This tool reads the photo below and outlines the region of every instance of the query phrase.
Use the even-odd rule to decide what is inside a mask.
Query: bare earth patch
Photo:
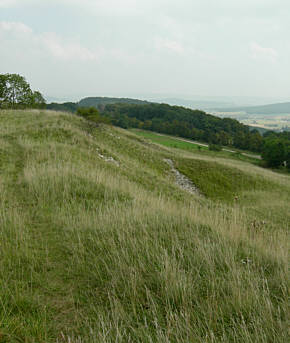
[[[197,187],[196,187],[192,181],[183,174],[178,171],[174,166],[174,164],[172,160],[170,159],[164,159],[165,162],[171,167],[171,171],[175,174],[176,180],[176,184],[182,189],[192,194],[201,195],[201,193]]]

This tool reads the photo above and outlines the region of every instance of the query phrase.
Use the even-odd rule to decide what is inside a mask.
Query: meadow
[[[153,142],[164,146],[193,152],[202,156],[216,157],[216,156],[233,159],[249,162],[256,165],[259,165],[259,159],[255,158],[256,154],[249,151],[244,151],[237,149],[226,147],[222,150],[218,152],[209,150],[208,143],[197,142],[189,140],[184,139],[184,138],[161,134],[155,132],[142,130],[138,129],[130,129],[130,131]]]
[[[94,342],[172,342],[285,343],[289,341],[289,278],[288,269],[290,181],[290,176],[264,169],[232,154],[223,152],[215,153],[179,142],[158,143],[126,130],[105,125],[96,125],[74,115],[59,112],[34,110],[18,111],[0,111],[0,342],[65,342],[69,343]],[[175,167],[198,187],[200,195],[191,194],[180,188],[165,159],[171,159]]]

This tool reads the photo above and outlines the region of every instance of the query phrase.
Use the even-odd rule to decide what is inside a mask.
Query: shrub
[[[110,120],[107,118],[101,115],[100,114],[98,110],[94,107],[90,107],[88,108],[78,108],[77,112],[77,116],[78,115],[92,122],[99,123],[103,123],[110,124]]]
[[[209,150],[214,151],[221,151],[222,149],[223,148],[219,145],[215,144],[210,144],[209,146]]]

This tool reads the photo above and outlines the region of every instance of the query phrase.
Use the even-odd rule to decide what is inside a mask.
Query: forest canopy
[[[118,126],[125,128],[132,127],[154,131],[167,134],[176,135],[186,138],[202,141],[212,144],[228,146],[233,146],[237,148],[258,152],[262,152],[263,138],[257,130],[251,131],[248,126],[244,125],[236,120],[228,118],[221,118],[211,115],[199,110],[194,110],[178,106],[172,106],[165,104],[152,104],[145,105],[123,104],[115,104],[107,105],[102,112],[104,116],[111,120],[112,124]]]

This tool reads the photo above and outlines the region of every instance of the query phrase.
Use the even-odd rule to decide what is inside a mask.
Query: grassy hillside
[[[156,133],[154,132],[137,129],[130,129],[131,132],[133,132],[137,135],[146,138],[155,143],[163,145],[167,147],[176,148],[184,150],[193,152],[196,154],[203,156],[216,157],[216,156],[221,157],[235,159],[244,161],[259,165],[259,159],[255,158],[258,155],[253,155],[253,153],[242,152],[238,150],[229,150],[225,149],[218,152],[209,150],[207,144],[197,142],[185,140],[179,137],[161,134]]]
[[[1,111],[0,119],[0,342],[194,342],[264,342],[288,342],[287,321],[287,301],[289,281],[287,272],[290,187],[290,176],[277,174],[245,162],[222,157],[203,155],[190,151],[161,146],[125,130],[106,126],[96,127],[75,116],[58,112],[16,111]],[[197,185],[201,195],[191,194],[179,188],[169,165],[164,159],[172,160],[175,167]]]

